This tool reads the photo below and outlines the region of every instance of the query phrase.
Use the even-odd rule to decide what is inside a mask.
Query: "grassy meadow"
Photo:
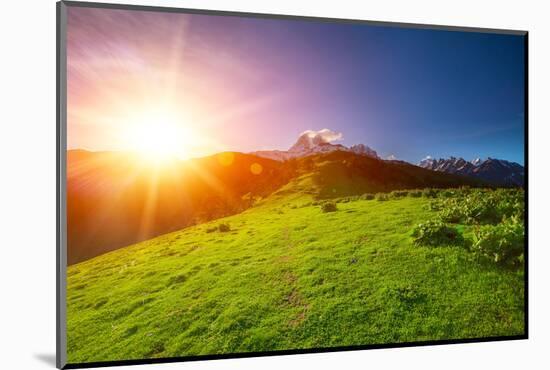
[[[68,359],[69,363],[248,352],[450,339],[519,335],[524,333],[524,293],[523,238],[518,252],[518,233],[523,233],[521,190],[480,190],[470,189],[409,191],[335,198],[322,200],[309,193],[311,178],[302,175],[242,213],[187,228],[114,251],[68,267]],[[496,203],[479,210],[480,199],[494,199]],[[496,237],[498,246],[491,242]]]

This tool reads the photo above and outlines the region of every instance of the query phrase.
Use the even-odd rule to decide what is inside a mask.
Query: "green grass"
[[[337,211],[325,213],[311,195],[302,195],[309,179],[303,177],[243,213],[165,235],[103,255],[68,268],[68,359],[70,363],[323,347],[515,335],[524,334],[523,269],[507,269],[480,258],[463,247],[441,245],[435,248],[413,245],[410,231],[420,222],[433,218],[438,213],[429,209],[430,198],[406,197],[384,201],[364,200],[357,197],[337,203]],[[458,230],[467,238],[475,226],[459,225]],[[229,232],[211,231],[222,223],[230,226]]]

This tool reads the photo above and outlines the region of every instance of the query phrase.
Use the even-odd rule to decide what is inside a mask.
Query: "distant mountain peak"
[[[295,144],[290,147],[288,151],[275,150],[259,151],[249,153],[261,157],[283,161],[292,158],[303,157],[315,154],[332,152],[337,150],[351,152],[361,155],[369,156],[375,158],[379,158],[375,150],[363,144],[358,144],[347,147],[341,144],[333,144],[333,142],[341,140],[343,137],[342,133],[336,132],[326,128],[318,131],[308,130],[300,134]]]
[[[299,137],[296,143],[289,148],[288,152],[297,153],[305,152],[315,150],[320,147],[329,148],[333,147],[336,148],[344,148],[344,146],[339,144],[331,144],[332,141],[342,140],[342,134],[333,131],[328,129],[323,129],[318,131],[308,130],[302,133]]]
[[[482,160],[482,159],[478,157],[478,158],[475,159],[471,161],[472,164],[477,167],[478,166],[485,160]]]

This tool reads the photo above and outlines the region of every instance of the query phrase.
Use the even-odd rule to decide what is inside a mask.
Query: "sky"
[[[179,154],[183,157],[203,156],[226,150],[245,152],[273,149],[287,150],[304,131],[328,129],[336,133],[334,142],[348,146],[363,143],[374,149],[383,157],[391,156],[414,163],[426,157],[500,158],[524,164],[524,45],[522,36],[404,28],[326,22],[167,13],[143,11],[69,7],[67,39],[68,95],[68,147],[92,150],[130,150],[138,142],[155,135],[135,127],[155,127],[178,126],[177,130],[163,130],[173,140],[169,143],[186,149]],[[167,142],[157,137],[159,146]]]

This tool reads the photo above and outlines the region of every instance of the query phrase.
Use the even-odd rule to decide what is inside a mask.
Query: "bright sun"
[[[140,118],[132,122],[128,125],[127,138],[132,149],[140,154],[150,161],[155,162],[161,162],[175,158],[182,158],[189,155],[189,148],[192,144],[195,136],[190,128],[174,116],[164,113],[158,113],[154,114],[142,114]]]

